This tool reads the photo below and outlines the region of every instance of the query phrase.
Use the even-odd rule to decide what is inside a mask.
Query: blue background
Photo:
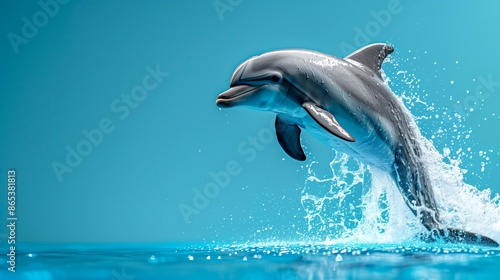
[[[42,8],[35,1],[22,3],[11,0],[0,2],[1,65],[0,102],[0,170],[3,175],[0,194],[1,221],[6,221],[7,169],[14,168],[17,174],[18,242],[130,242],[250,240],[257,238],[256,231],[268,231],[278,237],[305,227],[304,213],[300,204],[300,193],[307,175],[302,163],[288,159],[275,140],[267,142],[251,161],[238,151],[238,147],[267,128],[273,118],[271,114],[241,109],[219,110],[215,105],[216,96],[227,88],[233,69],[247,58],[271,50],[287,48],[313,49],[338,56],[346,55],[340,44],[355,45],[356,28],[363,30],[375,20],[371,11],[387,10],[388,1],[232,1],[232,8],[219,16],[212,1],[72,1],[59,7],[59,11],[24,44],[19,45],[17,54],[8,38],[9,31],[20,35],[24,16],[29,20]],[[392,55],[402,62],[399,67],[420,78],[419,89],[428,94],[426,100],[453,113],[457,101],[465,100],[478,84],[477,78],[491,76],[494,82],[500,81],[499,61],[500,5],[499,1],[418,1],[400,0],[400,13],[392,14],[390,21],[368,37],[368,42],[390,42],[398,51]],[[465,157],[462,166],[469,170],[465,181],[481,189],[491,188],[494,194],[500,192],[498,115],[500,87],[496,86],[486,100],[474,105],[475,110],[464,115],[463,127],[473,129],[470,139],[451,145],[452,136],[433,139],[437,148],[451,147],[453,154],[460,148],[472,147],[472,152]],[[229,184],[186,224],[179,210],[180,203],[192,204],[193,188],[201,189],[213,180],[208,173],[224,170],[228,161],[238,162],[241,173],[231,177]],[[64,164],[68,145],[74,148],[85,138],[81,131],[96,129],[103,118],[109,118],[115,127],[71,173],[65,173],[60,183],[52,167],[54,160]],[[113,101],[140,85],[147,74],[146,66],[170,73],[123,121],[111,108]],[[328,147],[304,134],[305,144],[316,160],[328,163],[333,154]],[[478,152],[490,150],[490,163],[482,173]],[[429,139],[439,127],[428,123],[420,129]],[[5,245],[7,227],[0,227],[0,242]]]

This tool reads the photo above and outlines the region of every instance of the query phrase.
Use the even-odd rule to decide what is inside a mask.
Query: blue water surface
[[[166,279],[326,279],[498,279],[498,267],[500,263],[500,250],[467,246],[457,246],[429,244],[402,245],[398,244],[379,244],[351,246],[339,245],[314,245],[248,246],[203,246],[191,244],[166,244],[137,247],[103,246],[75,245],[55,250],[47,246],[45,251],[39,245],[37,250],[17,254],[19,265],[14,273],[1,269],[0,279],[41,280],[74,279],[111,279],[115,280]]]

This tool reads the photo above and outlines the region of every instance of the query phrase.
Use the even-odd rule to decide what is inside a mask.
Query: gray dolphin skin
[[[282,50],[269,52],[249,59],[240,65],[233,74],[230,83],[230,89],[219,95],[216,101],[217,106],[224,108],[239,106],[276,113],[275,127],[279,144],[290,157],[303,162],[306,158],[300,143],[300,133],[303,128],[315,137],[338,151],[346,153],[364,163],[380,169],[390,174],[396,183],[407,205],[430,232],[421,238],[427,241],[442,241],[454,243],[465,243],[488,246],[500,246],[497,242],[487,237],[462,230],[442,227],[427,169],[421,159],[422,149],[418,141],[420,133],[410,113],[384,82],[381,75],[381,65],[386,56],[394,51],[392,46],[385,44],[373,44],[364,47],[342,59],[315,51],[303,50]]]

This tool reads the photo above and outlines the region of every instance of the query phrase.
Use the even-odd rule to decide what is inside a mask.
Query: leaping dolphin
[[[306,159],[300,143],[301,129],[305,129],[315,137],[338,151],[344,152],[366,164],[379,168],[391,174],[410,209],[430,232],[426,239],[433,241],[438,238],[451,243],[459,242],[490,246],[500,246],[497,242],[487,237],[461,230],[442,227],[427,169],[421,158],[421,147],[417,141],[419,132],[410,113],[384,82],[381,75],[381,65],[386,56],[394,51],[392,46],[385,44],[372,44],[358,50],[343,59],[318,52],[306,50],[283,50],[270,52],[248,59],[237,68],[231,78],[230,89],[219,95],[215,103],[222,108],[241,106],[276,113],[275,125],[278,142],[286,153],[292,158],[302,161]]]

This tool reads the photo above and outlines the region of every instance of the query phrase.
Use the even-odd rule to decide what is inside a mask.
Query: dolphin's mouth
[[[232,102],[236,101],[242,97],[252,93],[256,91],[262,87],[264,85],[258,86],[242,85],[238,85],[232,87],[219,95],[216,101],[216,105],[220,107],[230,107]]]

